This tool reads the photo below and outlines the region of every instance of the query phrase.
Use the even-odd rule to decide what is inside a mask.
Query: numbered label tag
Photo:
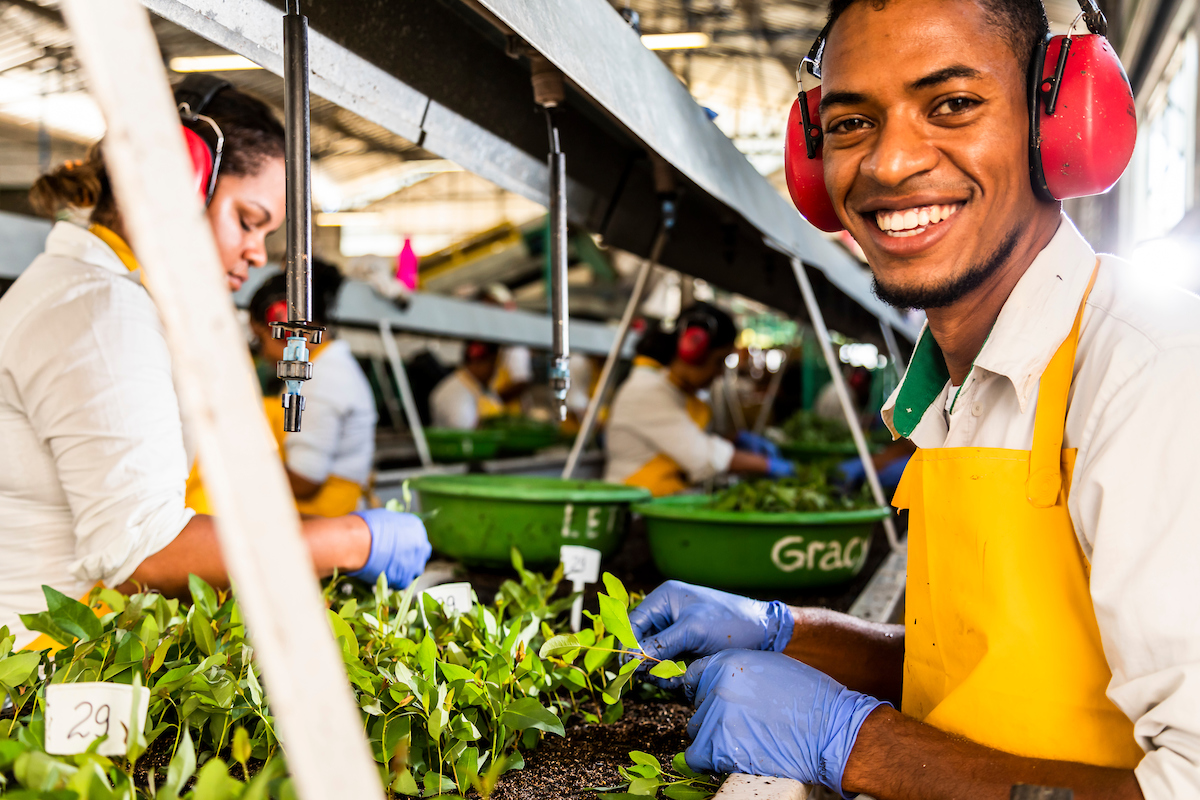
[[[598,581],[600,576],[601,554],[598,550],[588,547],[572,545],[563,545],[560,549],[560,558],[564,566],[564,578],[573,582],[586,584]]]
[[[447,616],[453,616],[469,611],[472,605],[472,589],[469,582],[459,582],[434,586],[424,592],[440,603]]]
[[[47,752],[56,755],[71,755],[85,752],[93,742],[103,736],[108,738],[96,749],[99,754],[107,756],[123,756],[127,751],[130,730],[144,731],[150,695],[150,691],[145,687],[99,682],[85,682],[70,684],[50,684],[46,691],[45,743]]]

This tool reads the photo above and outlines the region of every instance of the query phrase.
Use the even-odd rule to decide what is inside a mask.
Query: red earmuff
[[[281,323],[286,322],[289,320],[286,300],[280,299],[270,304],[265,311],[264,315],[266,323]]]
[[[1030,75],[1030,172],[1034,190],[1044,200],[1060,200],[1104,193],[1118,181],[1130,161],[1136,144],[1137,128],[1135,101],[1125,70],[1108,40],[1099,33],[1048,37],[1032,63],[1041,67]]]
[[[186,126],[181,126],[193,170],[195,190],[207,202],[211,199],[208,195],[208,189],[212,182],[214,162],[214,155],[210,147],[201,136]]]
[[[1089,34],[1048,37],[1033,58],[1029,81],[1030,152],[1029,167],[1033,189],[1043,200],[1060,200],[1104,193],[1116,183],[1132,158],[1137,132],[1136,113],[1132,90],[1121,62],[1106,37],[1106,20],[1093,0],[1078,0]],[[797,99],[791,106],[785,138],[785,177],[793,203],[805,219],[821,230],[832,233],[842,229],[824,183],[821,129],[819,119],[820,86],[804,91],[802,84]],[[803,69],[819,79],[819,65],[829,27],[822,31],[797,72],[798,83]]]
[[[687,328],[680,334],[677,347],[677,356],[687,364],[698,366],[704,364],[708,357],[711,338],[709,331],[703,327],[693,326]]]
[[[482,360],[490,354],[490,348],[486,343],[479,341],[470,341],[466,347],[465,360],[469,362]]]

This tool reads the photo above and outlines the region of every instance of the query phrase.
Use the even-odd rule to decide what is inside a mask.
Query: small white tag
[[[107,735],[107,739],[98,746],[97,753],[107,756],[125,756],[130,729],[144,730],[151,692],[145,687],[136,688],[137,710],[134,714],[135,687],[128,685],[99,682],[85,682],[69,684],[50,684],[46,690],[45,743],[47,753],[58,755],[70,755],[82,753],[98,738]]]
[[[472,589],[469,582],[459,582],[439,585],[430,588],[424,592],[440,603],[447,616],[453,616],[467,612],[472,608]]]
[[[564,579],[586,584],[596,582],[600,576],[601,553],[595,549],[587,547],[574,545],[562,545],[560,549],[560,558],[564,566]]]

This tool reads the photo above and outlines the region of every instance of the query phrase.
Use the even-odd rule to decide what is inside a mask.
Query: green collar
[[[893,410],[893,426],[901,436],[907,437],[911,435],[929,407],[941,393],[950,377],[942,351],[927,328],[919,338],[906,373],[901,384]]]

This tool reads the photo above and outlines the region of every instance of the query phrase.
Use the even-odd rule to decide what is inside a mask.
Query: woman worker
[[[99,148],[93,148],[85,161],[68,164],[39,179],[30,194],[36,208],[48,215],[90,218],[89,228],[59,220],[47,238],[46,249],[0,299],[0,435],[5,457],[0,460],[0,626],[8,626],[21,648],[34,640],[17,615],[44,609],[42,584],[82,600],[97,583],[132,592],[136,584],[170,594],[186,593],[189,572],[221,587],[229,582],[212,519],[185,507],[184,492],[189,460],[168,350],[156,308],[140,282],[138,262],[128,243]],[[209,76],[192,76],[176,89],[193,159],[224,274],[231,291],[242,285],[250,267],[264,265],[264,236],[279,225],[284,215],[283,129],[264,104]],[[374,510],[351,516],[305,521],[303,531],[317,574],[328,575],[337,569],[371,582],[383,573],[392,585],[405,585],[421,572],[431,550],[419,519],[409,515]]]
[[[765,474],[774,478],[794,475],[794,465],[780,457],[773,444],[754,434],[742,433],[734,443],[707,431],[713,413],[697,393],[709,387],[724,367],[725,360],[733,351],[738,329],[729,315],[708,303],[696,303],[680,315],[675,334],[649,333],[640,345],[631,374],[615,395],[608,426],[606,481],[644,487],[658,497],[678,493],[692,484],[729,472]]]
[[[434,427],[462,430],[475,430],[483,419],[501,415],[504,410],[503,401],[489,386],[496,373],[499,356],[499,347],[494,344],[478,341],[465,342],[461,366],[441,381],[430,394],[429,402],[432,421]]]

